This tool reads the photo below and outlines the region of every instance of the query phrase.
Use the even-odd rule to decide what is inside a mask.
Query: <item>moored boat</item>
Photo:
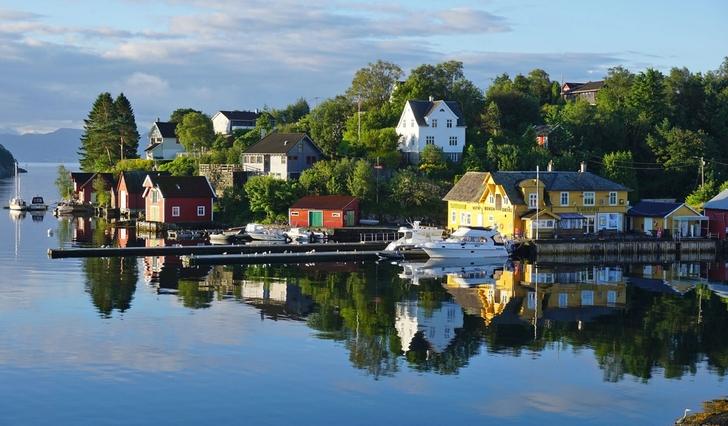
[[[447,239],[442,241],[425,243],[422,247],[429,257],[435,258],[507,258],[509,254],[507,248],[506,242],[497,231],[491,228],[477,227],[462,227],[457,230]]]
[[[37,196],[36,196],[32,198],[31,203],[28,207],[28,210],[33,211],[43,211],[48,209],[48,205],[46,204],[45,203],[43,197]]]
[[[20,195],[20,182],[19,178],[17,160],[14,165],[15,179],[15,194],[13,198],[9,200],[9,209],[15,211],[24,211],[28,210],[28,206],[26,202],[22,198]]]
[[[440,228],[421,225],[419,221],[414,221],[412,227],[401,227],[397,230],[399,238],[388,244],[383,251],[377,254],[383,258],[402,258],[402,251],[420,250],[425,243],[443,241],[444,230]]]
[[[267,228],[260,224],[255,223],[251,223],[246,225],[245,229],[245,233],[252,239],[256,241],[284,242],[289,238],[283,233],[279,231]]]

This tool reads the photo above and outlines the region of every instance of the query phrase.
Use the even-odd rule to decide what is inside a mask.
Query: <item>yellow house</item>
[[[658,236],[691,237],[701,237],[701,222],[707,221],[707,217],[699,213],[683,203],[647,200],[643,200],[635,204],[628,212],[630,230]]]
[[[629,207],[627,196],[629,189],[622,185],[588,172],[583,168],[580,172],[561,171],[546,171],[540,173],[537,180],[535,171],[467,172],[443,198],[448,204],[447,227],[452,230],[462,226],[478,226],[495,227],[502,235],[513,237],[539,238],[560,235],[591,233],[602,231],[620,232],[625,230],[625,215]]]

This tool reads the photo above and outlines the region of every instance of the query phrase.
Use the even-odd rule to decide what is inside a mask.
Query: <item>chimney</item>
[[[157,116],[156,122],[160,122],[160,118],[158,117]]]
[[[581,173],[585,173],[587,170],[586,162],[584,161],[583,160],[580,164],[580,171]]]
[[[553,162],[551,159],[548,163],[547,167],[547,171],[549,172],[553,172]]]
[[[256,113],[254,114],[259,114],[259,109],[257,108],[255,108],[254,112]]]
[[[429,97],[429,101],[432,102],[434,101],[434,98],[431,94]]]

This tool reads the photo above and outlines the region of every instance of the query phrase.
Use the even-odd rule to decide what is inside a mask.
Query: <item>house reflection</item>
[[[416,350],[419,346],[418,341],[425,344],[429,350],[439,353],[444,351],[455,336],[456,329],[463,328],[463,313],[460,305],[452,302],[442,302],[438,308],[429,310],[424,307],[416,300],[410,300],[396,303],[395,327],[404,351]]]

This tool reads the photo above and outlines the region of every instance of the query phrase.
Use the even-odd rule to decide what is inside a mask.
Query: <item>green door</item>
[[[345,212],[345,226],[354,226],[355,224],[355,212],[351,210]]]
[[[323,212],[321,211],[309,211],[309,226],[312,227],[322,227],[323,225]]]

